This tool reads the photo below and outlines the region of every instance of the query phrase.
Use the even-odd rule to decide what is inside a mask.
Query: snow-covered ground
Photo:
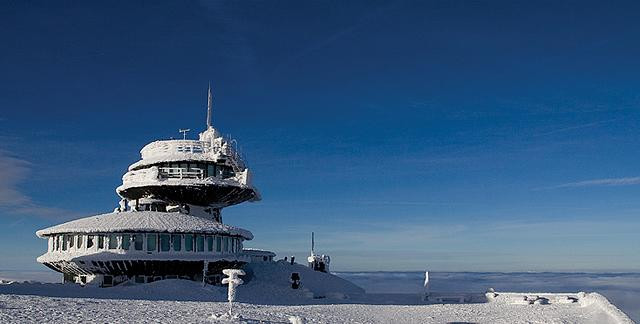
[[[414,306],[350,304],[289,306],[251,304],[241,303],[234,308],[243,318],[237,322],[259,323],[288,323],[288,318],[292,316],[302,317],[308,323],[445,323],[451,322],[496,323],[623,323],[605,311],[598,305],[515,305],[496,303],[472,304],[415,305]],[[0,298],[0,323],[20,323],[43,322],[50,323],[73,322],[98,322],[102,323],[121,322],[146,323],[150,322],[181,323],[216,322],[211,315],[224,313],[227,309],[226,303],[213,302],[158,301],[113,299],[65,298],[2,294]]]
[[[304,267],[281,264],[254,268],[256,279],[238,287],[238,312],[242,314],[242,322],[260,322],[287,323],[290,316],[298,316],[310,323],[435,323],[458,322],[495,323],[629,323],[628,318],[599,294],[501,293],[501,285],[515,285],[521,291],[560,291],[566,287],[582,287],[575,278],[567,274],[554,274],[560,278],[554,280],[551,274],[520,274],[434,273],[431,277],[433,290],[446,294],[455,291],[475,292],[474,296],[485,296],[481,293],[493,285],[498,291],[497,296],[487,302],[468,304],[426,304],[421,301],[419,293],[421,280],[419,273],[339,273],[369,290],[365,295],[359,288],[332,276],[309,271]],[[27,283],[0,284],[0,323],[55,322],[216,322],[212,315],[227,311],[225,287],[202,287],[201,283],[179,280],[165,280],[149,284],[103,288],[81,287],[74,285]],[[304,289],[294,291],[288,287],[288,279],[282,274],[289,274],[292,270],[300,272]],[[547,289],[534,289],[540,280],[547,280]],[[531,304],[523,298],[549,301],[547,305],[537,303]],[[0,271],[0,277],[8,278],[11,273]],[[590,282],[607,281],[593,276]],[[18,275],[13,272],[13,279],[28,279]],[[593,290],[589,288],[563,291]]]
[[[476,292],[483,291],[490,287],[500,291],[515,291],[519,292],[540,291],[552,293],[569,292],[597,292],[605,297],[635,321],[640,323],[640,273],[570,273],[548,272],[523,272],[511,273],[489,272],[430,272],[430,284],[433,290],[445,292]],[[362,287],[369,293],[417,293],[421,291],[425,273],[419,272],[342,272],[338,275]]]

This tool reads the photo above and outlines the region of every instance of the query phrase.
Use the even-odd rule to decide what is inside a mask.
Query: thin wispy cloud
[[[17,189],[17,185],[26,178],[29,169],[30,163],[28,162],[12,156],[7,152],[0,150],[0,206],[13,206],[22,204],[29,200],[28,197],[23,194]]]
[[[611,119],[607,120],[599,121],[588,123],[561,128],[538,134],[535,134],[534,137],[545,136],[560,133],[581,129],[595,127],[604,124],[612,122],[617,120],[617,118],[613,119]]]
[[[596,179],[574,182],[566,183],[554,186],[543,188],[541,189],[547,189],[570,188],[581,187],[604,186],[619,186],[640,185],[640,177],[624,177],[622,178],[610,178]]]
[[[31,163],[11,155],[9,152],[0,150],[0,210],[4,214],[8,214],[25,217],[35,217],[49,219],[68,219],[78,216],[76,212],[53,207],[42,206],[35,202],[27,195],[20,190],[19,185],[23,182],[27,180],[30,172]]]

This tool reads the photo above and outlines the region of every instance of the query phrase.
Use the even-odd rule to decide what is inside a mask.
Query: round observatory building
[[[52,269],[62,273],[65,282],[111,286],[124,282],[144,283],[163,279],[178,278],[203,281],[213,284],[220,284],[223,268],[240,268],[248,262],[271,262],[275,254],[265,250],[243,249],[243,242],[253,238],[251,231],[223,224],[221,210],[225,207],[248,201],[260,200],[259,193],[251,183],[250,172],[237,150],[235,140],[221,136],[211,125],[211,90],[209,90],[207,129],[199,134],[199,140],[161,140],[150,143],[141,150],[141,160],[131,165],[122,178],[123,182],[116,190],[121,199],[119,205],[113,212],[79,219],[37,231],[37,235],[48,240],[48,251],[37,260]]]

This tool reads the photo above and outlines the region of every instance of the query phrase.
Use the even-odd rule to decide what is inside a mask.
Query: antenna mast
[[[314,232],[312,232],[311,248],[311,253],[312,255],[316,254],[314,252]]]
[[[179,132],[183,134],[183,140],[186,140],[186,133],[190,131],[190,129],[179,129]]]
[[[212,96],[211,85],[209,81],[208,93],[207,112],[207,129],[211,128],[212,110]]]

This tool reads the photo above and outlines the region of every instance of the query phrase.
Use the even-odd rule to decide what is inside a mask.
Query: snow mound
[[[304,266],[296,264],[292,265],[282,262],[252,264],[245,269],[248,274],[246,277],[247,283],[237,287],[236,301],[257,304],[291,305],[336,302],[363,295],[363,289],[341,278],[330,274],[314,271]],[[227,301],[227,287],[204,285],[200,282],[185,280],[171,279],[158,281],[146,284],[124,284],[109,288],[101,288],[89,286],[84,287],[74,284],[62,284],[31,282],[15,282],[3,281],[0,285],[0,294],[33,295],[56,297],[98,298],[105,299],[126,299],[188,301]],[[292,271],[300,274],[302,284],[300,289],[292,289],[289,281]]]
[[[600,294],[596,293],[586,293],[582,292],[578,294],[583,297],[580,299],[580,305],[583,307],[587,307],[595,305],[612,318],[617,319],[618,323],[623,324],[633,324],[634,322],[623,312],[611,303],[610,304],[609,300]]]
[[[243,289],[242,285],[238,290],[238,301],[257,303],[264,303],[264,296],[268,299],[270,304],[281,304],[316,303],[320,299],[325,299],[333,301],[344,300],[364,295],[365,290],[350,282],[337,276],[327,273],[314,271],[305,266],[280,261],[272,263],[250,263],[244,268],[251,277]],[[301,285],[299,289],[293,289],[290,282],[292,273],[299,273]]]

